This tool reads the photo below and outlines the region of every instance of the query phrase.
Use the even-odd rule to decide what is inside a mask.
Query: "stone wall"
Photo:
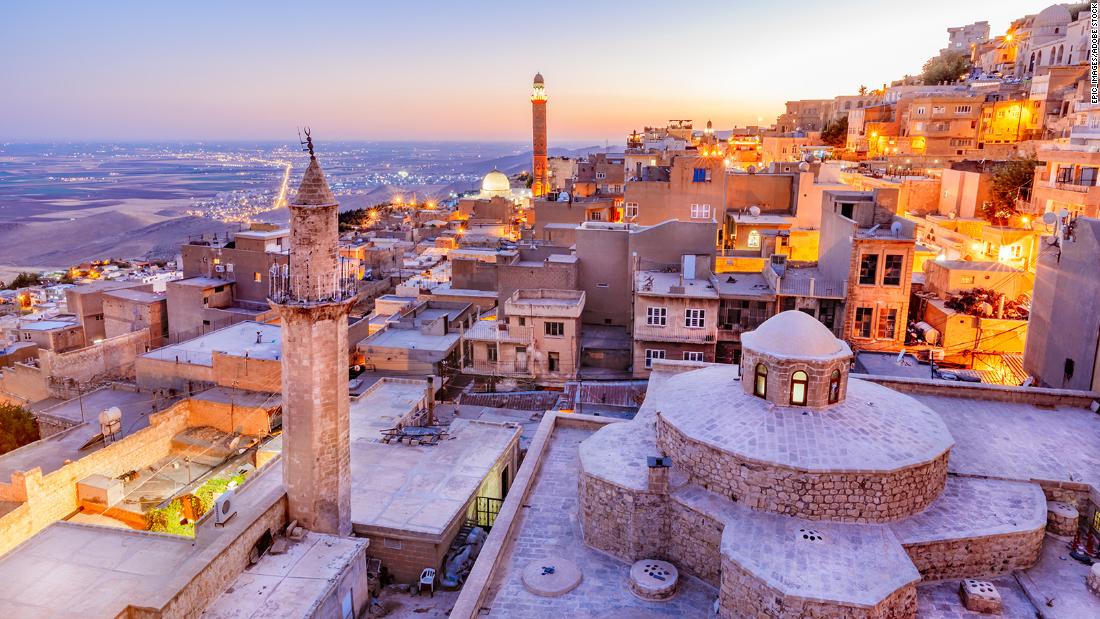
[[[590,476],[582,472],[579,479],[578,504],[585,543],[630,563],[645,557],[660,558],[667,556],[668,538],[667,495],[627,489]]]
[[[212,356],[212,371],[214,381],[219,385],[253,391],[272,393],[281,391],[281,361],[271,359],[260,359],[214,352]]]
[[[905,585],[873,607],[857,607],[785,596],[753,576],[734,562],[723,556],[721,565],[722,575],[719,593],[720,605],[718,616],[722,619],[741,619],[745,617],[780,619],[909,619],[916,617],[917,598],[915,584]]]
[[[924,543],[903,545],[924,580],[936,580],[993,576],[1030,567],[1036,563],[1041,553],[1045,532],[1045,525],[1035,530],[1011,534],[939,541]]]
[[[106,378],[133,378],[135,374],[135,362],[140,355],[146,352],[149,335],[149,331],[138,331],[111,338],[81,349],[63,353],[56,353],[44,350],[40,352],[40,363],[44,373],[56,379],[69,379],[74,381],[83,382]]]
[[[960,382],[950,383],[940,380],[880,376],[876,375],[852,374],[850,378],[856,378],[879,384],[903,393],[912,394],[944,396],[1047,406],[1063,406],[1087,409],[1093,400],[1100,400],[1100,393],[1087,391],[1030,387],[1022,387]]]
[[[15,404],[23,405],[33,403],[50,397],[47,387],[46,375],[38,365],[23,363],[17,363],[9,367],[5,367],[0,374],[0,399]]]
[[[755,384],[755,369],[758,363],[762,363],[767,369],[766,388],[766,399],[780,406],[790,406],[792,375],[798,371],[803,371],[807,374],[806,397],[806,406],[810,408],[823,408],[829,406],[831,375],[834,370],[839,372],[836,402],[842,402],[846,396],[850,356],[824,361],[814,361],[781,359],[743,347],[742,360],[742,387],[746,394],[753,396]]]
[[[667,560],[675,564],[680,570],[697,577],[715,587],[720,587],[721,571],[721,539],[724,529],[724,523],[711,516],[695,510],[681,503],[673,501],[669,506],[670,534]]]
[[[657,428],[657,445],[662,453],[675,454],[676,464],[695,484],[753,508],[815,520],[832,520],[846,522],[887,522],[908,516],[927,507],[942,491],[946,482],[948,452],[927,463],[880,473],[812,472],[752,461],[689,439],[658,415]]]

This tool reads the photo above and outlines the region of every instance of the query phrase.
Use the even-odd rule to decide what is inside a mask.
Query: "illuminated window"
[[[840,379],[840,374],[839,370],[833,370],[830,377],[828,400],[829,403],[835,403],[839,401]]]
[[[261,272],[255,272],[254,275],[254,282],[258,283],[262,282],[263,277]]]
[[[761,363],[758,363],[755,368],[754,393],[757,397],[765,398],[767,389],[767,375],[768,371],[765,365]]]
[[[747,237],[747,247],[752,249],[756,249],[760,248],[761,240],[761,236],[759,231],[755,230],[750,230]]]
[[[880,312],[879,322],[878,337],[882,339],[894,339],[896,331],[897,315],[898,309],[887,309]]]
[[[797,371],[792,374],[791,383],[790,404],[802,406],[806,405],[808,377],[805,371]]]

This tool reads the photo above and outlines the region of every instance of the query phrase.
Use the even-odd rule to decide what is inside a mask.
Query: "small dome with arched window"
[[[821,408],[842,402],[844,396],[852,354],[848,345],[833,335],[831,331],[811,315],[801,311],[785,311],[767,320],[755,330],[742,335],[742,382],[744,392],[782,406]]]

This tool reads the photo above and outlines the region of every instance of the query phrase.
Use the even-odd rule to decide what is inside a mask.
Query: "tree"
[[[17,448],[40,439],[37,423],[31,412],[22,406],[6,402],[0,402],[0,454],[6,453]]]
[[[27,272],[22,272],[8,285],[8,289],[16,290],[17,289],[38,285],[41,281],[38,274]]]
[[[939,55],[930,59],[924,64],[921,77],[925,85],[932,85],[944,82],[955,82],[962,76],[969,72],[972,67],[968,54],[960,51],[946,50]]]
[[[846,138],[848,130],[848,120],[847,116],[843,116],[839,119],[831,122],[826,125],[821,134],[822,141],[827,145],[835,147],[843,147],[846,143]]]
[[[1017,212],[1016,205],[1016,200],[1021,197],[1029,197],[1033,182],[1035,170],[1039,163],[1033,153],[1025,157],[1017,156],[1000,163],[993,168],[990,184],[991,200],[983,204],[983,213],[986,219],[991,221],[1007,219]]]
[[[867,93],[868,89],[865,85],[861,85],[859,88],[858,92],[859,96],[865,96]]]

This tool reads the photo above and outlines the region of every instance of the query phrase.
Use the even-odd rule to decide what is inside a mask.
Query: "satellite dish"
[[[1068,210],[1063,208],[1064,209],[1059,210],[1058,213],[1058,217],[1063,219],[1068,217],[1070,214]]]
[[[750,215],[756,217],[754,216],[759,216],[761,212],[761,209],[757,206],[751,206],[748,210]]]
[[[902,231],[902,226],[900,222],[895,221],[890,225],[891,232],[894,237],[900,237],[901,229]]]
[[[569,193],[567,192],[560,192],[557,201],[560,202],[568,202],[570,199]]]
[[[756,167],[752,165],[748,166],[747,171],[750,174],[755,174],[756,172]]]
[[[1042,219],[1045,225],[1054,225],[1058,223],[1058,216],[1053,212],[1048,212],[1043,215]]]
[[[810,164],[807,162],[804,162],[800,163],[798,168],[800,172],[809,172],[810,170]]]
[[[808,164],[813,163],[815,162],[815,158],[813,154],[809,153],[804,156],[803,161]]]

